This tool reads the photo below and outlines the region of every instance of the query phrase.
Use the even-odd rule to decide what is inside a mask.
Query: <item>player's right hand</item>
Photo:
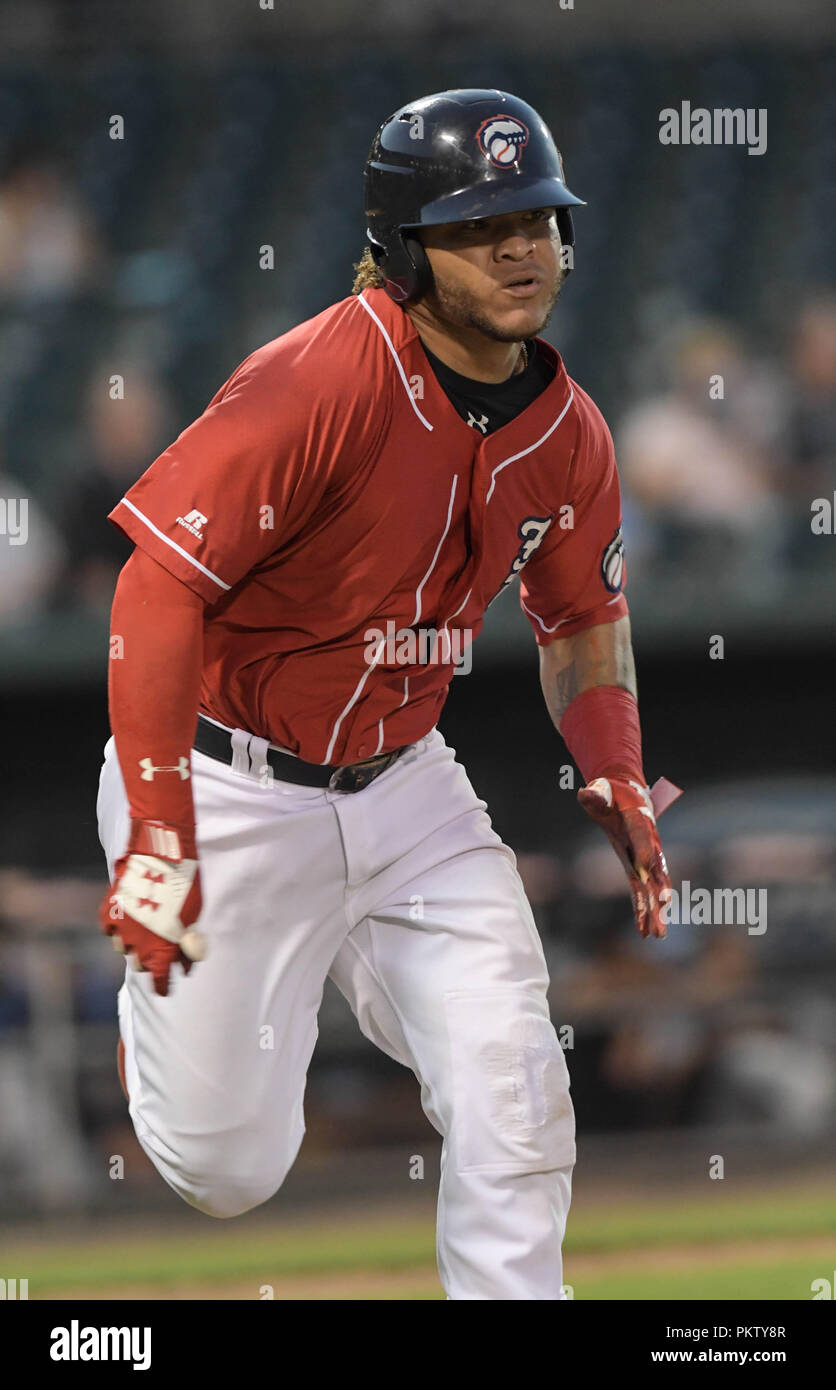
[[[659,841],[654,800],[648,788],[631,779],[598,777],[578,792],[578,800],[586,812],[606,833],[627,874],[637,929],[642,937],[665,938],[667,929],[666,908],[671,899],[672,891],[666,860]],[[656,802],[663,808],[675,797],[663,796]],[[666,782],[677,796],[680,790]]]
[[[202,907],[200,879],[193,829],[182,830],[158,822],[133,820],[127,852],[115,863],[113,885],[100,907],[99,917],[103,931],[113,938],[117,950],[134,957],[135,968],[151,972],[155,991],[163,997],[169,992],[169,970],[178,960],[187,974],[193,962],[202,960],[205,954],[205,939],[194,927]]]

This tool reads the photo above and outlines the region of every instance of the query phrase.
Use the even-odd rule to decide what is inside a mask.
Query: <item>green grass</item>
[[[642,1301],[685,1300],[758,1300],[811,1301],[811,1282],[818,1277],[833,1277],[832,1270],[821,1256],[809,1256],[798,1260],[784,1258],[760,1259],[725,1265],[715,1269],[667,1269],[658,1273],[638,1271],[635,1275],[624,1273],[586,1277],[573,1284],[575,1300],[638,1300]],[[571,1265],[567,1262],[566,1281],[572,1283]]]
[[[785,1187],[742,1198],[717,1182],[700,1198],[673,1199],[581,1208],[571,1213],[565,1249],[567,1282],[573,1284],[576,1299],[809,1299],[811,1279],[831,1276],[836,1264],[836,1187],[804,1188],[796,1193]],[[49,1243],[4,1241],[3,1265],[29,1280],[32,1299],[56,1296],[79,1288],[89,1297],[111,1297],[130,1285],[158,1287],[162,1295],[173,1286],[203,1286],[211,1298],[211,1285],[260,1284],[296,1277],[354,1275],[346,1287],[347,1298],[381,1297],[379,1291],[364,1295],[362,1273],[416,1272],[408,1293],[392,1288],[391,1298],[442,1298],[435,1273],[434,1217],[430,1209],[425,1216],[319,1217],[307,1224],[245,1225],[207,1222],[205,1233],[173,1229],[142,1236],[122,1231]],[[758,1259],[749,1247],[735,1260],[733,1244],[822,1237],[833,1235],[834,1259],[810,1253],[805,1257],[765,1248]],[[603,1257],[629,1254],[633,1249],[637,1260],[607,1272]],[[676,1252],[669,1265],[654,1270],[654,1253]],[[583,1271],[573,1278],[572,1257],[583,1263]],[[718,1264],[706,1260],[707,1249],[717,1249]],[[602,1256],[602,1269],[595,1271],[595,1256]]]
[[[49,1248],[5,1246],[3,1259],[6,1267],[19,1266],[33,1284],[59,1289],[80,1284],[91,1287],[135,1283],[211,1282],[257,1276],[262,1283],[273,1277],[332,1273],[362,1268],[378,1271],[407,1269],[435,1262],[435,1238],[432,1217],[421,1223],[403,1220],[380,1232],[361,1224],[341,1223],[307,1233],[285,1231],[279,1226],[255,1233],[237,1231],[226,1223],[201,1236],[171,1234],[149,1238],[115,1235],[104,1241],[77,1241]]]
[[[836,1234],[836,1186],[794,1194],[790,1191],[739,1197],[719,1183],[707,1183],[710,1189],[703,1198],[674,1203],[620,1205],[575,1216],[570,1212],[565,1252],[601,1252],[640,1246],[659,1246],[675,1244],[710,1245],[744,1239],[759,1239]]]

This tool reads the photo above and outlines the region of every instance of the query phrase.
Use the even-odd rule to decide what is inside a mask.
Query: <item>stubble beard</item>
[[[519,331],[501,327],[483,310],[475,296],[463,287],[434,275],[433,288],[428,297],[438,317],[453,326],[475,330],[496,342],[513,342],[522,340]],[[522,336],[528,337],[539,336],[547,324],[560,294],[566,275],[565,269],[558,268],[554,286],[540,322]]]

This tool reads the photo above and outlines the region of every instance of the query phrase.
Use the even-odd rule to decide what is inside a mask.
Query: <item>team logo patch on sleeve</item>
[[[529,130],[522,121],[512,117],[497,116],[483,121],[477,132],[477,140],[483,153],[494,167],[505,168],[516,165],[519,161],[521,154],[529,139]]]
[[[601,571],[605,586],[611,592],[616,593],[620,591],[622,587],[624,572],[624,546],[621,526],[619,526],[613,538],[606,547],[602,555]]]

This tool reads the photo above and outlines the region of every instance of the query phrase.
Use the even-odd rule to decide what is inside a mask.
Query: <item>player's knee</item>
[[[182,1199],[206,1215],[221,1218],[236,1217],[263,1204],[279,1190],[295,1160],[304,1132],[304,1127],[285,1136],[284,1143],[274,1140],[266,1145],[263,1138],[260,1147],[255,1136],[237,1134],[204,1136],[198,1141],[175,1143],[169,1140],[164,1149],[165,1157],[155,1152],[146,1133],[145,1147],[163,1177]]]
[[[272,1197],[279,1189],[284,1179],[284,1172],[245,1179],[212,1176],[185,1181],[179,1193],[191,1205],[206,1215],[222,1219],[239,1216],[261,1205]]]
[[[456,1171],[494,1170],[515,1174],[571,1168],[575,1161],[575,1120],[566,1061],[541,992],[521,986],[505,986],[472,991],[453,991],[444,996],[452,1054],[452,1081],[449,1140]]]
[[[223,1157],[218,1151],[211,1155],[211,1162],[181,1166],[174,1182],[168,1174],[168,1180],[188,1203],[207,1215],[219,1218],[228,1218],[238,1216],[261,1205],[272,1197],[281,1187],[292,1165],[299,1147],[297,1142],[293,1148],[284,1154],[273,1155],[258,1168],[252,1166],[252,1155],[239,1154],[238,1159],[227,1151]]]

